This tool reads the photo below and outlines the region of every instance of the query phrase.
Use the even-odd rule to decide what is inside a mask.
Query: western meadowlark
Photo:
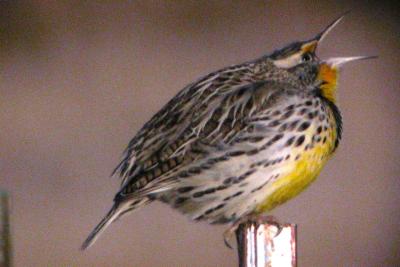
[[[89,247],[110,223],[126,213],[155,200],[159,200],[168,204],[197,221],[204,220],[210,223],[235,223],[242,218],[269,211],[297,195],[313,182],[338,145],[341,137],[342,121],[339,110],[335,103],[338,69],[343,63],[368,57],[349,57],[320,60],[315,53],[318,45],[332,28],[340,22],[343,15],[310,40],[294,43],[261,58],[238,65],[227,67],[207,75],[188,85],[147,122],[131,141],[124,153],[123,160],[113,172],[122,178],[121,187],[114,199],[114,205],[82,245],[82,249]]]

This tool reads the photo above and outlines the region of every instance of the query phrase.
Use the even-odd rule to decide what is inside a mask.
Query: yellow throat
[[[333,103],[337,102],[336,101],[336,92],[338,75],[338,71],[337,67],[329,65],[325,63],[324,63],[320,65],[320,67],[317,79],[321,81],[322,81],[322,83],[320,87],[323,98],[324,97]]]

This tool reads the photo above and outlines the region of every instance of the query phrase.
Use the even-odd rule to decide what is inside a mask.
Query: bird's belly
[[[309,186],[317,177],[329,158],[332,150],[332,146],[331,142],[326,142],[328,143],[316,146],[309,150],[298,154],[298,158],[290,162],[287,162],[285,168],[287,171],[270,185],[266,191],[264,199],[257,205],[255,212],[258,213],[269,211],[279,205],[296,196]]]

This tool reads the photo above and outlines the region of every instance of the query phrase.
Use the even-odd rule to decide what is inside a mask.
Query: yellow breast
[[[327,131],[323,137],[326,137],[326,143],[319,143],[309,150],[294,151],[293,155],[299,155],[299,157],[296,161],[296,156],[292,161],[285,163],[290,166],[282,166],[286,169],[289,169],[289,171],[273,182],[263,202],[257,206],[256,211],[258,213],[269,211],[279,205],[296,196],[311,184],[316,178],[330,157],[334,149],[334,143],[336,139],[336,131],[333,129]],[[312,131],[307,132],[307,139],[310,141],[312,137]]]

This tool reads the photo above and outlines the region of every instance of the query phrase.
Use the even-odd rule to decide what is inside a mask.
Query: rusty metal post
[[[10,238],[9,219],[9,207],[8,194],[5,192],[0,190],[0,267],[8,267],[12,266],[11,259],[11,242]]]
[[[260,219],[260,220],[254,221],[248,221],[240,224],[236,232],[237,243],[238,245],[239,267],[296,267],[297,255],[296,251],[297,247],[296,240],[296,224],[283,224],[278,227],[276,222]]]

